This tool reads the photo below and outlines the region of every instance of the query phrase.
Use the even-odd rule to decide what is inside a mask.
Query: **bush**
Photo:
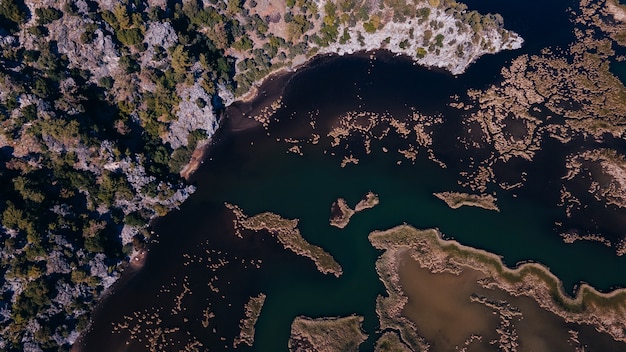
[[[436,45],[436,46],[441,47],[443,47],[444,34],[439,34],[435,37]]]
[[[112,88],[114,84],[114,79],[110,76],[103,76],[105,77],[101,77],[98,82],[99,86],[100,86],[108,90]]]
[[[172,174],[176,174],[180,172],[185,165],[190,161],[193,150],[187,147],[180,147],[174,151],[168,163],[169,170]]]
[[[139,28],[133,28],[129,29],[121,29],[116,32],[116,37],[123,45],[128,46],[137,45],[143,41],[143,34]]]
[[[29,28],[28,27],[28,32],[33,35],[39,38],[41,38],[46,37],[49,33],[46,27],[40,25],[38,26],[33,26]]]
[[[94,23],[87,23],[85,26],[85,31],[82,33],[80,38],[82,43],[85,44],[91,43],[96,37],[95,32],[98,28],[98,26]]]
[[[53,8],[48,7],[46,8],[36,8],[35,12],[38,18],[37,20],[40,25],[43,25],[48,24],[54,21],[59,19],[63,16],[62,12],[58,10]]]
[[[371,22],[365,22],[367,23],[363,23],[363,27],[367,33],[373,33],[377,30],[376,29],[372,24]]]
[[[11,30],[16,30],[18,26],[26,21],[26,13],[22,9],[26,8],[23,2],[18,3],[18,0],[0,0],[0,5],[0,22],[2,25],[7,27]]]
[[[129,55],[125,55],[120,58],[119,63],[121,68],[127,73],[133,73],[139,71],[140,67],[136,61],[130,56]]]
[[[136,211],[125,216],[124,221],[125,224],[129,226],[137,227],[141,227],[146,226],[147,222],[140,213]]]

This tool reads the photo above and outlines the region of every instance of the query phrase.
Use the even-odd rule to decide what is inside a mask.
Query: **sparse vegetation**
[[[338,351],[359,351],[359,345],[366,340],[367,335],[362,332],[361,325],[364,317],[356,316],[349,316],[349,317],[313,319],[306,317],[297,317],[292,324],[289,345],[290,350]]]

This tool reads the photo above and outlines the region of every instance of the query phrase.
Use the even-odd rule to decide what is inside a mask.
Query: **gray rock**
[[[144,43],[148,44],[150,48],[151,46],[157,45],[162,47],[167,50],[172,46],[178,42],[178,38],[176,33],[169,22],[151,22],[146,32],[144,38]]]
[[[170,143],[173,149],[188,145],[187,138],[190,132],[199,129],[206,130],[208,137],[213,135],[218,126],[218,122],[211,104],[212,98],[201,86],[198,81],[192,86],[179,89],[179,94],[181,99],[176,114],[178,119],[170,124],[168,133],[164,140]],[[199,99],[203,101],[207,104],[202,108],[198,103]]]
[[[71,269],[69,264],[64,258],[63,254],[58,251],[53,251],[48,257],[46,262],[47,274],[51,274],[56,273],[66,274],[71,273]]]

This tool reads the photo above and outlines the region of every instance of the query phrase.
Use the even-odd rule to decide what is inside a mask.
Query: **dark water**
[[[145,350],[145,340],[130,339],[126,333],[112,333],[112,326],[135,312],[148,312],[162,306],[159,315],[164,327],[181,329],[162,335],[178,348],[195,339],[212,350],[230,350],[248,298],[262,292],[268,295],[256,327],[255,351],[286,351],[292,320],[299,315],[315,317],[357,314],[365,317],[364,328],[370,337],[362,350],[372,350],[378,324],[375,310],[376,296],[385,292],[373,267],[379,253],[368,243],[367,236],[373,230],[386,229],[406,222],[420,228],[435,227],[463,244],[498,253],[510,267],[525,261],[537,261],[549,267],[563,282],[568,291],[583,280],[602,290],[625,286],[626,258],[617,258],[612,249],[593,243],[564,244],[554,229],[554,222],[563,212],[554,206],[564,165],[558,161],[572,150],[556,144],[539,152],[534,164],[520,163],[518,167],[529,172],[526,187],[508,193],[497,189],[500,213],[466,207],[453,211],[431,193],[460,190],[457,174],[466,158],[485,152],[464,150],[454,142],[462,129],[459,112],[447,107],[451,95],[463,95],[468,88],[482,88],[496,78],[502,65],[524,52],[535,53],[547,45],[562,45],[571,39],[571,27],[564,12],[570,1],[504,3],[499,1],[471,0],[469,8],[502,13],[507,27],[519,32],[527,40],[523,50],[484,57],[458,78],[443,72],[416,67],[406,60],[379,55],[373,62],[365,57],[322,58],[296,75],[269,82],[261,89],[267,97],[248,104],[236,104],[227,109],[227,119],[216,144],[195,177],[198,191],[176,211],[155,222],[156,243],[152,244],[144,267],[124,282],[99,308],[91,332],[85,339],[84,351]],[[364,156],[357,140],[352,150],[331,150],[324,138],[319,145],[303,145],[304,157],[286,152],[285,144],[276,142],[277,137],[304,137],[309,131],[307,113],[319,109],[318,124],[323,131],[342,113],[353,110],[390,111],[396,116],[406,116],[412,107],[425,114],[443,113],[446,122],[436,133],[435,154],[449,166],[444,170],[421,154],[414,165],[381,151],[383,145],[394,151],[394,140],[374,143],[372,155]],[[311,261],[282,249],[278,243],[263,234],[246,234],[242,240],[233,235],[232,214],[224,208],[224,202],[240,205],[249,216],[269,210],[286,218],[297,218],[303,238],[325,249],[342,265],[344,273],[339,279],[318,273]],[[344,230],[329,226],[330,204],[342,196],[353,206],[369,189],[380,195],[380,205],[355,215]],[[275,114],[270,134],[242,115],[259,110],[282,94],[285,106]],[[172,315],[174,297],[181,292],[183,283],[193,291],[182,298],[183,311]],[[360,156],[359,164],[340,168],[342,153]],[[215,272],[206,267],[206,259],[212,257],[229,261]],[[205,328],[201,323],[203,310],[209,306],[215,316]],[[218,294],[206,284],[217,274]],[[262,260],[261,269],[251,268],[249,260]],[[143,334],[162,336],[143,324]]]

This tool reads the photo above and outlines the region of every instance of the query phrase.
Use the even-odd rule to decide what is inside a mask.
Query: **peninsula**
[[[626,330],[621,313],[626,307],[626,291],[622,289],[607,293],[601,293],[584,283],[578,287],[573,299],[564,292],[561,282],[543,265],[532,263],[522,264],[513,269],[506,267],[498,256],[484,251],[464,246],[453,240],[443,240],[440,233],[435,229],[419,230],[407,225],[402,225],[386,231],[374,231],[368,237],[373,246],[384,251],[376,265],[378,274],[387,289],[388,297],[378,297],[377,310],[382,330],[391,329],[400,333],[402,341],[414,350],[422,350],[429,342],[420,333],[429,331],[427,326],[416,324],[410,314],[406,292],[420,292],[411,288],[410,279],[400,273],[409,265],[406,261],[413,261],[418,264],[412,272],[414,278],[416,269],[435,274],[442,273],[451,276],[441,285],[449,285],[453,277],[465,277],[459,280],[466,287],[473,281],[474,290],[481,293],[483,288],[502,291],[501,297],[506,297],[510,300],[525,296],[535,300],[533,311],[547,310],[570,324],[591,324],[597,331],[609,334],[619,343],[626,342]],[[468,299],[494,309],[501,319],[496,330],[501,348],[516,345],[518,341],[517,333],[511,324],[519,314],[505,303],[494,304],[474,293],[468,291]],[[472,332],[468,331],[468,344],[473,341]],[[460,290],[446,286],[450,293]],[[453,302],[452,293],[444,302]],[[420,294],[431,295],[432,290],[427,290]],[[480,326],[478,320],[474,320],[474,327]],[[422,317],[428,314],[422,309]]]

